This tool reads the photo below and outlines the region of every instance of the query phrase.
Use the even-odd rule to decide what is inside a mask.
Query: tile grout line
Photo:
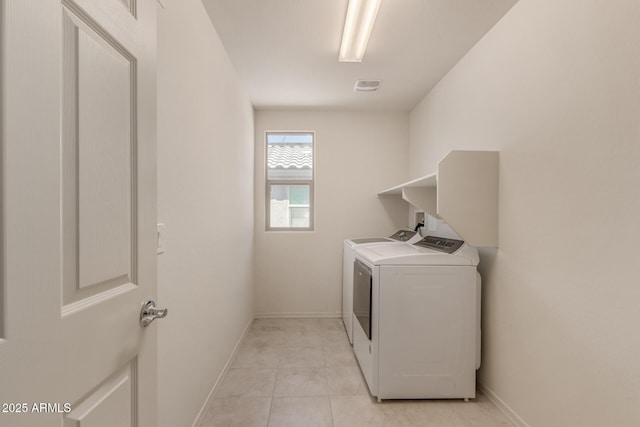
[[[333,404],[330,393],[328,397],[329,399],[329,406],[330,410],[331,422],[332,427],[335,427],[335,421],[333,411]]]
[[[269,409],[266,422],[267,422],[266,427],[268,427],[270,420],[273,405],[275,390],[280,372],[280,359],[278,362],[278,366],[276,369],[276,375],[274,381],[274,382],[271,393]]]
[[[281,356],[282,355],[278,354],[278,362],[276,368],[276,373],[273,385],[271,392],[269,409],[267,415],[266,423],[266,427],[268,427],[270,423],[270,419],[272,414],[272,410],[275,396],[275,391],[278,381],[279,375],[280,377],[281,361]]]

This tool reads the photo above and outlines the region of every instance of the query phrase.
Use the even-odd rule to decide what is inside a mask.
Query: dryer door
[[[366,335],[369,340],[371,340],[371,307],[372,285],[372,272],[370,268],[357,259],[354,263],[354,287],[353,310],[354,314]]]

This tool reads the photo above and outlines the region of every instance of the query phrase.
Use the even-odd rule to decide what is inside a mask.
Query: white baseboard
[[[214,397],[221,383],[231,366],[233,360],[240,348],[246,337],[255,318],[256,317],[252,317],[246,326],[240,338],[236,344],[231,354],[227,360],[222,370],[212,388],[208,396],[196,417],[192,427],[196,427],[200,426],[204,418],[206,411]]]
[[[255,318],[267,319],[274,318],[342,318],[342,312],[282,312],[278,312],[276,313],[256,313]]]
[[[510,408],[499,396],[483,383],[479,381],[477,385],[479,390],[511,421],[515,426],[520,427],[529,427],[529,425]]]

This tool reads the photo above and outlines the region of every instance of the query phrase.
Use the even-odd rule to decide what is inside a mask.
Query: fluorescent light
[[[363,58],[370,35],[377,15],[381,0],[349,0],[339,57],[339,62],[361,62]]]

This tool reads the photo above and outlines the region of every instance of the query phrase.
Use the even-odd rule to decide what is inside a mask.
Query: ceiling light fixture
[[[374,92],[379,89],[382,82],[381,80],[356,80],[354,87],[354,92]]]
[[[339,57],[339,62],[362,62],[368,41],[377,15],[381,0],[349,0],[342,40]]]

